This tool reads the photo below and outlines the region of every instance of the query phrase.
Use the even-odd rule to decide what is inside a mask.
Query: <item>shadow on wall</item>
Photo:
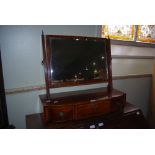
[[[151,77],[147,77],[143,78],[128,79],[120,80],[113,80],[114,88],[116,88],[123,91],[127,94],[127,101],[133,104],[139,106],[142,111],[146,119],[147,118],[148,120],[149,107],[151,92],[151,88],[152,78]]]

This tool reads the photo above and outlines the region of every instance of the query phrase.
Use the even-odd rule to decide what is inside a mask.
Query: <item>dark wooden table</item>
[[[26,128],[29,129],[87,129],[91,128],[100,129],[98,128],[105,129],[147,129],[148,127],[147,123],[144,117],[142,112],[138,107],[133,105],[129,103],[126,103],[123,114],[120,116],[113,114],[111,114],[106,116],[102,116],[94,118],[86,119],[84,120],[72,121],[61,123],[54,123],[44,124],[42,120],[42,115],[41,113],[28,115],[26,117]]]

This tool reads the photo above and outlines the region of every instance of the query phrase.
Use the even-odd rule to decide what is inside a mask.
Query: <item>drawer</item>
[[[63,122],[68,121],[73,119],[73,107],[72,105],[68,105],[64,106],[65,105],[61,106],[49,106],[48,109],[48,114],[45,115],[48,116],[48,122]],[[43,112],[46,113],[46,112],[47,111]]]
[[[111,101],[109,100],[106,100],[102,101],[98,101],[97,104],[96,109],[97,115],[106,114],[110,112],[111,112]]]
[[[75,111],[75,119],[81,119],[88,118],[95,115],[96,103],[83,103],[85,104],[78,105],[76,106]]]
[[[111,106],[111,105],[109,100],[102,100],[98,101],[94,100],[93,102],[86,102],[82,104],[76,105],[75,112],[75,119],[83,119],[88,118],[94,116],[102,115],[110,112]]]

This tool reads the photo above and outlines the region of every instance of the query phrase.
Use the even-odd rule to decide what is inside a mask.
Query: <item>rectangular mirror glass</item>
[[[49,48],[51,55],[50,63],[51,65],[51,80],[56,83],[71,82],[78,82],[83,81],[83,82],[96,80],[101,80],[104,82],[108,81],[107,64],[106,46],[104,40],[94,40],[82,39],[82,40],[74,38],[49,38]]]

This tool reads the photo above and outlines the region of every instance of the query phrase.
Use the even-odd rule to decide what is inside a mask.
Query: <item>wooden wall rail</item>
[[[33,91],[45,90],[45,84],[41,84],[43,85],[31,86],[18,88],[8,89],[5,90],[6,95],[12,94],[16,94],[21,93]],[[138,78],[152,77],[152,74],[132,74],[128,75],[114,76],[113,77],[112,76],[113,80],[121,80],[125,79]]]

